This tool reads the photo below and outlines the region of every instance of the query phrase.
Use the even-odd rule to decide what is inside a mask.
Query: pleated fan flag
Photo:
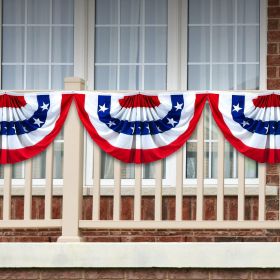
[[[0,96],[0,164],[10,163],[14,163],[31,158],[44,150],[54,139],[61,129],[68,112],[73,96],[68,94],[63,94],[60,92],[54,92],[50,93],[26,93],[22,95],[16,93],[2,94]]]
[[[208,96],[213,116],[225,137],[237,150],[246,156],[259,162],[264,162],[273,163],[280,162],[280,94],[266,93],[258,95],[255,93],[245,92],[247,93],[231,93],[209,94]]]
[[[164,93],[157,93],[157,95],[139,94],[132,95],[128,94],[112,93],[108,94],[102,93],[95,93],[77,94],[75,97],[77,107],[80,118],[92,138],[104,151],[118,159],[129,163],[147,163],[164,158],[171,154],[181,147],[191,135],[197,124],[206,100],[207,95],[190,92],[184,94],[175,92],[171,93],[166,92]]]

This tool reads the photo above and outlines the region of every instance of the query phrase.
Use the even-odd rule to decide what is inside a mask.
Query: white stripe
[[[107,125],[99,121],[97,113],[98,97],[97,95],[85,95],[85,110],[89,115],[90,120],[92,124],[95,128],[97,132],[102,138],[107,140],[111,145],[119,148],[130,149],[151,149],[166,146],[174,141],[183,133],[188,129],[190,121],[193,117],[194,113],[195,96],[194,94],[184,95],[184,99],[185,105],[182,112],[180,120],[176,127],[165,132],[154,135],[131,135],[121,134],[109,129]],[[136,112],[140,115],[144,111],[143,108],[136,108]]]
[[[254,148],[265,149],[265,148],[276,149],[280,149],[280,135],[263,135],[255,133],[252,133],[245,129],[238,123],[233,120],[231,112],[232,108],[231,109],[232,99],[232,94],[220,94],[219,97],[219,110],[223,117],[226,124],[230,130],[233,135],[240,140],[247,146]],[[247,112],[250,110],[249,105],[245,105]],[[246,96],[245,103],[251,97]]]
[[[39,142],[53,130],[58,119],[60,115],[62,94],[50,95],[50,108],[48,112],[46,121],[44,125],[36,130],[22,135],[2,135],[2,149],[19,149],[35,145]]]

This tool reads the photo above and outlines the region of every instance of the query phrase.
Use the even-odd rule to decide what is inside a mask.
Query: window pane
[[[186,178],[188,179],[192,179],[197,178],[197,143],[193,142],[187,142],[186,147]]]
[[[196,27],[198,26],[192,27],[193,26],[189,27],[188,36],[188,50],[189,62],[209,62],[210,60],[210,28],[208,27],[200,27],[202,26]]]
[[[40,154],[32,159],[32,174],[33,179],[41,179],[45,178],[45,174],[46,168],[45,169],[46,163],[46,153],[45,151]]]
[[[24,67],[22,66],[16,66],[4,65],[6,66],[2,66],[2,89],[22,89],[24,84]]]
[[[145,0],[145,23],[148,24],[166,24],[167,22],[167,0]]]
[[[52,0],[52,20],[54,24],[73,24],[74,20],[74,0]]]
[[[243,23],[252,23],[259,24],[259,0],[237,0],[238,18],[238,22]]]
[[[141,1],[139,0],[120,0],[120,23],[123,24],[140,24],[140,17]]]
[[[188,14],[189,24],[205,24],[210,23],[210,1],[208,0],[189,0],[188,5],[188,9],[189,13]]]
[[[74,75],[73,70],[73,66],[63,65],[53,65],[52,68],[51,72],[52,76],[51,80],[52,82],[51,88],[56,90],[63,89],[64,87],[64,77],[70,77]]]
[[[26,83],[26,88],[29,89],[48,89],[49,87],[48,83],[49,79],[48,66],[42,65],[28,65],[26,69],[27,78]]]
[[[167,32],[166,27],[146,27],[145,30],[145,62],[148,63],[164,63],[166,62],[167,52],[166,48],[167,44]]]
[[[234,21],[234,14],[235,8],[234,6],[235,0],[213,0],[213,22],[214,24],[219,23],[217,24],[228,23],[233,23]]]
[[[52,62],[59,63],[73,63],[74,54],[74,45],[68,43],[74,41],[74,28],[72,27],[53,27],[52,30]]]
[[[3,19],[3,23],[8,24],[20,24],[24,23],[25,19],[25,11],[24,6],[25,2],[21,0],[3,0],[3,14],[2,12]]]
[[[245,89],[252,90],[259,89],[259,79],[260,81],[259,72],[259,65],[254,65],[248,64],[250,65],[243,64],[241,65],[237,65],[237,89]]]
[[[134,90],[139,90],[140,86],[141,72],[141,68],[142,67],[133,65],[131,66],[120,66],[120,84],[119,89],[121,90],[132,89],[130,90],[136,89]]]
[[[215,62],[233,62],[234,60],[234,30],[232,26],[226,27],[216,26],[214,27],[213,28],[213,36],[212,40],[213,44],[212,53],[212,61]]]
[[[213,65],[212,69],[213,73],[213,81],[212,88],[216,90],[223,90],[227,89],[232,90],[234,89],[234,69],[233,65]]]
[[[115,27],[96,27],[95,30],[95,62],[98,63],[116,63],[118,58],[118,53],[117,34],[117,28]]]
[[[242,26],[237,28],[237,61],[248,62],[258,62],[259,60],[259,40],[260,42],[259,33],[259,27],[257,26]]]
[[[104,89],[102,90],[111,89],[109,90],[117,89],[117,67],[115,66],[96,66],[95,69],[95,89],[100,90]]]
[[[27,0],[27,22],[30,24],[49,24],[50,22],[50,0]]]
[[[188,68],[188,89],[191,90],[205,90],[210,88],[210,69],[209,65],[189,65]]]
[[[140,28],[138,27],[121,27],[120,30],[120,62],[123,63],[139,63],[141,58],[140,43]]]
[[[5,62],[23,62],[24,60],[24,28],[22,27],[3,27],[2,32],[3,30],[3,42],[2,40],[3,46],[3,57],[2,61]]]
[[[96,0],[96,9],[95,18],[96,24],[117,24],[118,18],[118,13],[117,15],[118,9],[118,1],[114,0]]]
[[[27,62],[33,62],[37,63],[44,62],[49,62],[49,27],[28,27],[27,30]]]
[[[162,90],[166,89],[166,66],[145,66],[145,71],[144,69],[145,75],[145,89],[158,90]]]

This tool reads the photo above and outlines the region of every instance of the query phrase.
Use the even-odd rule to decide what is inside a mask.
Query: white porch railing
[[[91,194],[93,199],[92,220],[82,220],[81,215],[83,191],[83,159],[84,149],[83,128],[73,103],[64,128],[64,184],[62,189],[63,197],[62,219],[52,219],[53,175],[53,144],[47,149],[46,162],[46,177],[44,189],[45,201],[45,219],[36,220],[31,218],[32,206],[32,160],[26,161],[24,187],[24,218],[20,220],[11,219],[12,173],[12,168],[9,164],[4,166],[3,201],[3,218],[0,222],[0,228],[62,228],[62,235],[58,241],[80,241],[79,230],[85,228],[124,228],[128,229],[151,228],[159,229],[168,228],[192,229],[215,228],[280,228],[280,220],[269,221],[265,219],[265,199],[268,194],[278,195],[277,186],[274,190],[265,184],[265,165],[259,163],[259,180],[256,186],[258,199],[258,220],[245,220],[245,197],[248,191],[245,182],[245,171],[244,156],[238,153],[238,183],[234,189],[234,193],[238,198],[238,215],[237,220],[224,220],[224,199],[226,190],[224,176],[224,165],[225,141],[220,132],[218,141],[218,176],[215,194],[217,198],[217,220],[204,220],[203,213],[204,199],[206,192],[204,176],[204,139],[203,118],[200,119],[197,130],[197,176],[196,185],[191,188],[184,187],[183,156],[183,149],[179,150],[176,154],[176,187],[171,191],[176,200],[175,220],[162,220],[162,201],[163,197],[162,174],[162,161],[155,163],[155,185],[150,190],[150,194],[155,197],[154,221],[141,220],[141,198],[144,190],[142,184],[142,165],[135,165],[135,179],[130,191],[134,198],[133,220],[121,220],[121,198],[123,194],[121,175],[121,165],[119,161],[114,160],[114,185],[111,191],[113,198],[113,220],[100,220],[100,197],[102,192],[101,179],[101,153],[99,148],[94,144],[94,157],[93,161],[94,171],[93,187]],[[196,196],[196,220],[189,221],[183,220],[183,196],[192,194]],[[84,81],[78,78],[66,78],[65,83],[65,90],[84,90]]]

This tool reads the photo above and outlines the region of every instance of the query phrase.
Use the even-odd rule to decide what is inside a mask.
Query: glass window
[[[15,90],[19,89],[32,90],[37,90],[63,89],[63,83],[64,77],[73,75],[74,56],[73,52],[74,40],[73,36],[74,32],[74,0],[3,0],[3,15],[2,32],[3,36],[2,45],[2,89]],[[54,142],[55,157],[54,172],[54,178],[62,178],[63,139],[61,134]],[[33,159],[33,178],[40,179],[45,177],[45,152]],[[24,178],[24,164],[20,163],[13,166],[13,178]]]
[[[187,86],[189,90],[238,90],[242,89],[251,90],[259,89],[259,65],[260,49],[259,26],[260,22],[259,15],[259,0],[188,0],[188,46],[187,77]],[[205,163],[204,174],[205,178],[217,178],[217,128],[213,120],[208,106],[204,109],[205,141]],[[226,142],[225,153],[225,178],[237,178],[237,153],[228,142]],[[196,160],[196,156],[194,147],[195,139],[192,144],[187,146],[187,156],[186,173],[187,178],[196,178],[196,172],[193,167]],[[253,161],[246,158],[245,164],[246,178],[257,178],[257,164]]]
[[[94,84],[96,90],[166,90],[167,46],[167,0],[96,0],[95,45],[95,71]],[[109,179],[113,178],[113,161],[111,157],[103,153],[102,158],[102,171],[101,177],[105,179]],[[122,170],[122,178],[134,178],[134,165],[123,165]],[[144,179],[154,178],[152,164],[144,166],[143,175]]]

